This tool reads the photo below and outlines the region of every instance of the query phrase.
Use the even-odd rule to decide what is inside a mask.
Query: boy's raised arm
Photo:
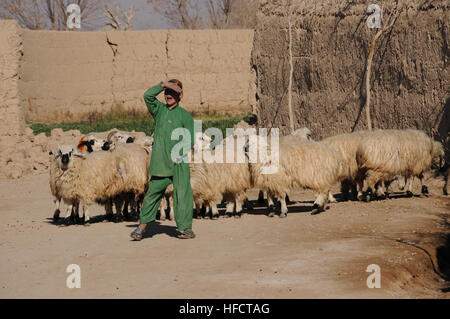
[[[165,89],[160,85],[164,82],[161,82],[161,83],[148,89],[144,94],[144,100],[149,111],[152,115],[154,118],[158,112],[159,112],[160,108],[165,106],[163,102],[158,101],[156,97]]]

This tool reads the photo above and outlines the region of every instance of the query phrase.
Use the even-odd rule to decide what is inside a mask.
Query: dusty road
[[[445,276],[449,274],[450,249],[450,199],[441,195],[438,186],[430,187],[431,197],[398,198],[368,203],[346,202],[331,205],[330,209],[320,215],[310,216],[312,192],[294,193],[291,199],[300,202],[290,205],[288,219],[267,218],[259,208],[239,219],[194,220],[194,229],[198,237],[192,241],[175,239],[176,230],[174,222],[169,221],[152,223],[150,234],[141,242],[131,242],[129,234],[137,224],[130,222],[116,223],[101,222],[86,226],[58,226],[50,223],[53,210],[47,174],[12,181],[0,180],[0,298],[337,298],[450,298],[449,286],[438,273]],[[66,284],[68,264],[78,264],[81,269],[81,289],[68,289]],[[367,268],[371,263],[381,266],[381,289],[367,289]],[[92,216],[102,214],[102,209],[95,207]],[[254,200],[257,194],[253,191],[250,198]]]

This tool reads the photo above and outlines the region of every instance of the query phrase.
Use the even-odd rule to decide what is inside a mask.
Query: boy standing
[[[173,201],[176,224],[180,233],[177,238],[189,239],[195,237],[192,228],[193,198],[190,181],[190,173],[189,164],[183,160],[188,154],[176,154],[175,158],[172,158],[172,148],[182,140],[183,136],[177,140],[172,140],[172,133],[175,129],[184,128],[188,130],[190,134],[189,145],[183,150],[190,150],[194,144],[194,122],[191,114],[178,105],[183,96],[182,83],[178,80],[174,79],[167,82],[163,82],[147,90],[144,95],[144,99],[149,111],[155,120],[154,141],[149,169],[151,179],[148,190],[145,196],[143,206],[140,215],[140,226],[131,233],[131,237],[139,242],[142,238],[148,223],[154,221],[165,190],[170,184],[174,185]],[[166,104],[159,102],[156,97],[164,90]]]

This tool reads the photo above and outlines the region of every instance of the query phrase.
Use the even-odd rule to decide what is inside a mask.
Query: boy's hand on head
[[[182,90],[176,83],[169,82],[165,82],[161,84],[161,87],[171,89],[179,94],[183,91]]]

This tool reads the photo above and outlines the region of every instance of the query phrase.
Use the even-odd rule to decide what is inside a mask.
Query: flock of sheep
[[[278,146],[272,150],[271,142],[258,136],[252,139],[244,135],[229,136],[216,146],[206,134],[196,134],[194,152],[201,150],[204,154],[224,156],[232,149],[230,157],[234,157],[234,163],[224,160],[220,163],[202,160],[190,163],[193,196],[197,217],[209,214],[214,219],[219,217],[217,202],[224,201],[226,205],[225,215],[240,217],[244,206],[252,210],[247,198],[247,191],[253,188],[260,189],[259,201],[266,195],[269,216],[274,216],[279,203],[280,217],[287,217],[287,203],[289,194],[298,189],[310,189],[316,193],[312,214],[323,212],[329,202],[336,202],[330,190],[334,184],[340,183],[344,199],[362,200],[369,201],[376,196],[388,197],[391,182],[396,181],[402,190],[406,185],[408,195],[412,196],[413,178],[419,178],[423,193],[429,192],[423,182],[424,173],[432,168],[444,170],[444,152],[442,144],[434,140],[421,131],[412,129],[363,131],[329,137],[319,142],[312,140],[310,129],[302,128],[287,136],[280,137]],[[65,221],[73,214],[76,219],[84,216],[84,222],[89,222],[88,207],[94,203],[104,204],[107,220],[119,221],[123,219],[136,220],[150,179],[148,168],[152,152],[153,138],[146,136],[135,140],[124,132],[114,131],[105,140],[92,135],[86,136],[77,145],[61,145],[50,153],[50,186],[56,206],[54,216],[55,222],[59,218],[61,200],[68,205]],[[272,174],[262,174],[263,168],[271,164],[272,157],[262,155],[255,161],[249,160],[249,150],[256,145],[267,147],[268,153],[279,152],[278,170]],[[174,217],[172,198],[173,188],[171,184],[167,189],[160,207],[161,219],[166,218],[166,209],[170,210],[170,220]],[[449,169],[447,163],[444,191],[446,195]],[[79,209],[81,203],[83,209],[83,216]]]

